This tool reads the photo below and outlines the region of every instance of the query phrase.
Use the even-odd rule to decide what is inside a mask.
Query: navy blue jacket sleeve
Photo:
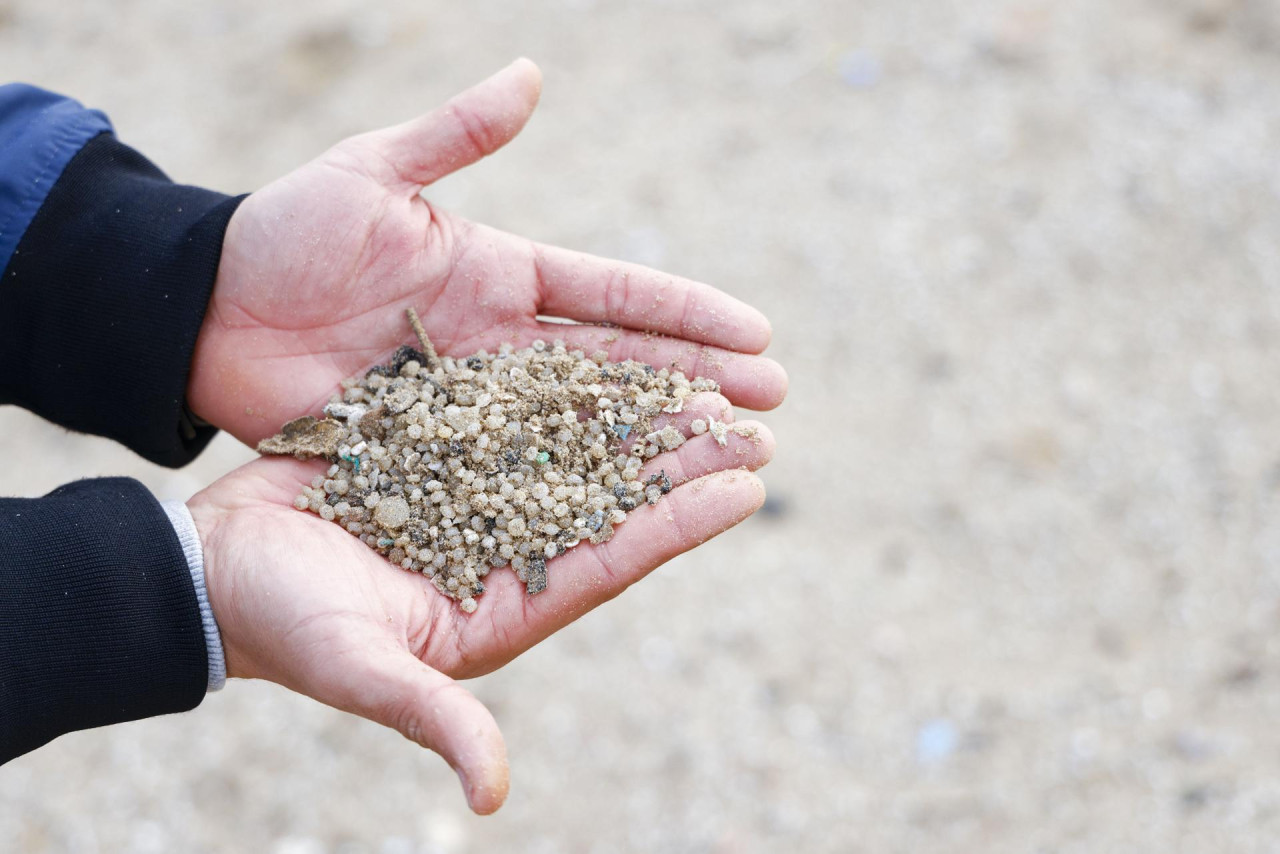
[[[182,465],[200,451],[214,433],[185,417],[184,395],[194,345],[215,279],[223,234],[238,199],[172,182],[148,161],[116,139],[105,117],[75,102],[28,86],[0,86],[0,403],[19,404],[66,428],[112,437],[158,464]],[[77,482],[38,499],[0,499],[0,764],[69,731],[193,708],[208,685],[208,655],[194,582],[178,537],[159,503],[138,483],[124,478]]]
[[[215,430],[194,424],[185,409],[185,390],[195,343],[215,280],[224,231],[240,199],[198,188],[175,184],[146,159],[116,139],[105,117],[68,99],[25,85],[0,86],[0,377],[0,403],[16,403],[66,428],[115,438],[151,461],[170,466],[184,465],[206,445]]]
[[[208,655],[193,581],[174,530],[158,502],[140,483],[123,477],[75,482],[38,499],[0,499],[0,764],[36,748],[67,732],[189,709],[201,702],[207,685]]]
[[[0,265],[7,265],[18,243],[54,184],[74,154],[91,139],[112,129],[102,112],[85,109],[72,100],[23,84],[0,85]]]

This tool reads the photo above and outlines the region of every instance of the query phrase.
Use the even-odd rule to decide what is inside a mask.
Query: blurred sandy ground
[[[433,191],[434,199],[477,219],[552,242],[645,262],[716,284],[763,308],[775,321],[774,355],[791,369],[791,399],[769,419],[780,440],[765,513],[680,561],[474,688],[504,725],[514,766],[511,801],[492,819],[470,817],[446,766],[393,734],[265,685],[235,684],[191,714],[67,737],[0,770],[0,849],[39,852],[560,852],[1275,851],[1280,832],[1280,134],[1280,8],[1267,0],[1082,0],[1078,2],[407,2],[0,2],[0,78],[32,80],[107,110],[121,135],[180,180],[237,192],[256,188],[345,135],[407,118],[524,53],[546,70],[544,106],[512,148]],[[6,408],[0,492],[33,495],[80,475],[131,473],[166,497],[182,497],[249,456],[225,437],[188,470],[163,472],[104,442],[74,437]]]

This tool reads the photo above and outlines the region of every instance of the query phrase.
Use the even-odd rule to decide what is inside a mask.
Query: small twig
[[[432,370],[437,366],[440,360],[414,308],[409,306],[406,311],[409,321],[421,345],[421,350],[427,361],[425,368]]]

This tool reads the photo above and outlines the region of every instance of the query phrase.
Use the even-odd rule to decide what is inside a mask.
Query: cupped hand
[[[761,313],[713,287],[640,267],[539,244],[449,214],[421,198],[421,189],[496,150],[518,134],[534,109],[541,87],[540,72],[529,60],[520,60],[437,110],[405,124],[346,139],[316,159],[246,198],[229,223],[214,291],[196,347],[187,399],[194,413],[251,444],[275,432],[283,422],[319,409],[343,379],[387,359],[397,346],[413,341],[403,310],[414,306],[440,354],[462,356],[509,341],[519,346],[538,338],[561,339],[588,352],[606,351],[614,361],[630,358],[718,380],[730,401],[752,409],[773,408],[786,393],[786,375],[775,362],[757,355],[769,344],[770,326]],[[539,315],[579,321],[579,325],[547,324]]]
[[[301,485],[323,470],[323,462],[276,458],[255,460],[218,481],[188,501],[203,547],[209,599],[221,631],[229,676],[268,679],[330,705],[392,727],[410,739],[441,754],[459,775],[471,809],[486,814],[500,807],[509,788],[505,746],[492,715],[472,694],[453,680],[492,671],[568,623],[616,595],[662,563],[737,524],[760,506],[765,495],[761,483],[751,472],[772,457],[774,439],[762,424],[752,424],[756,431],[731,432],[723,448],[707,433],[650,460],[643,475],[662,468],[677,486],[658,504],[634,509],[609,543],[594,545],[585,542],[548,563],[547,590],[530,597],[509,567],[491,570],[474,614],[465,614],[424,576],[394,567],[339,526],[291,507]],[[708,394],[717,418],[731,419],[727,401]],[[690,419],[705,416],[690,408],[673,420],[687,432]]]

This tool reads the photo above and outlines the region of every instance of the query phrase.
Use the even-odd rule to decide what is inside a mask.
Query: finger
[[[771,431],[759,421],[745,421],[733,425],[726,433],[723,447],[709,432],[695,436],[673,451],[663,453],[650,460],[641,470],[641,481],[655,474],[664,473],[676,486],[719,471],[739,468],[755,471],[767,464],[772,458],[777,445]]]
[[[716,347],[666,337],[582,324],[540,323],[540,334],[549,339],[563,339],[571,349],[580,349],[589,355],[602,349],[613,362],[631,359],[660,368],[669,367],[682,371],[688,378],[705,377],[719,382],[722,394],[736,405],[755,410],[773,409],[785,398],[788,385],[787,374],[779,364],[765,357],[733,352]]]
[[[541,72],[532,61],[522,58],[480,83],[461,93],[439,108],[419,118],[357,138],[375,150],[394,170],[395,179],[416,189],[429,184],[496,151],[517,135],[529,118],[537,104],[541,88]]]
[[[540,313],[591,323],[605,322],[635,330],[650,331],[746,353],[762,353],[771,339],[771,327],[766,317],[756,309],[711,286],[639,266],[545,245],[534,245],[534,261],[541,292]]]
[[[389,649],[356,673],[350,667],[340,671],[341,681],[316,699],[395,729],[407,738],[441,755],[459,776],[470,808],[480,815],[496,811],[505,800],[509,786],[509,772],[504,741],[492,714],[476,697],[452,679],[431,668],[406,651]]]
[[[687,438],[692,435],[691,425],[694,420],[701,419],[705,422],[713,418],[718,421],[732,422],[734,418],[732,406],[724,396],[713,392],[698,392],[686,398],[681,412],[673,414],[662,413],[653,418],[650,432],[660,431],[669,426],[673,426]],[[619,445],[617,453],[628,454],[642,434],[633,430],[625,440]]]
[[[507,571],[490,573],[479,610],[463,629],[491,634],[497,626],[513,651],[524,650],[626,589],[663,563],[725,531],[749,516],[763,504],[765,494],[762,482],[750,472],[735,470],[715,473],[677,487],[654,506],[643,505],[630,513],[610,542],[593,546],[583,544],[548,563],[548,588],[535,596],[528,596],[515,575]]]
[[[669,425],[674,426],[688,436],[692,435],[690,426],[695,419],[706,421],[712,418],[724,422],[732,422],[734,418],[732,405],[726,397],[716,392],[697,392],[686,398],[681,411],[673,414],[661,413],[653,419],[654,428],[659,430]]]

